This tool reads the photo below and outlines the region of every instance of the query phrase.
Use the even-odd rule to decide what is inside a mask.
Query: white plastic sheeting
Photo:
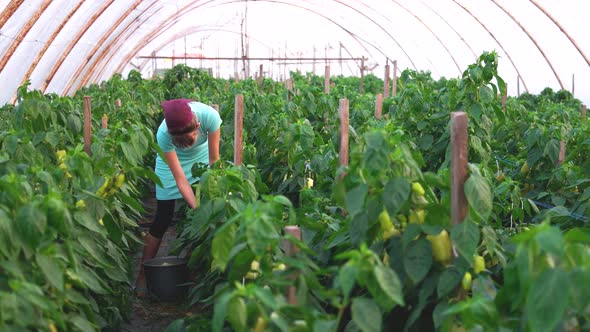
[[[544,88],[575,90],[574,95],[588,104],[590,99],[590,40],[586,34],[588,24],[584,16],[589,12],[590,2],[583,0],[251,0],[107,0],[103,1],[43,0],[0,0],[0,103],[14,101],[17,88],[29,78],[32,89],[39,89],[47,93],[71,94],[82,86],[108,79],[115,73],[127,74],[131,69],[139,69],[148,77],[155,69],[186,61],[188,65],[210,67],[216,75],[227,77],[243,70],[244,62],[227,60],[149,60],[138,56],[173,56],[238,57],[246,54],[252,57],[367,57],[366,65],[376,76],[383,77],[385,64],[396,59],[400,70],[407,68],[431,71],[435,77],[456,77],[484,51],[496,50],[500,56],[500,73],[508,84],[510,95],[526,91],[537,94]],[[283,77],[291,70],[324,72],[324,64],[331,64],[333,74],[358,75],[360,62],[356,61],[283,61],[250,61],[250,74],[258,70],[258,64],[263,64],[266,76]]]

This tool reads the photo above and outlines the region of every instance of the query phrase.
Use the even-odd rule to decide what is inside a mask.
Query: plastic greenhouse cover
[[[182,59],[183,55],[211,57],[239,57],[243,54],[242,35],[246,35],[248,44],[244,49],[250,57],[320,58],[315,64],[308,61],[249,61],[251,75],[263,63],[266,75],[278,79],[287,76],[289,70],[313,71],[323,74],[325,64],[330,64],[332,75],[359,75],[359,61],[322,61],[322,58],[367,57],[366,65],[377,77],[383,77],[385,64],[396,59],[399,70],[407,68],[431,71],[434,77],[456,77],[484,51],[496,50],[500,57],[500,74],[508,84],[509,95],[517,95],[517,90],[538,93],[544,88],[575,90],[574,94],[588,105],[590,98],[590,39],[585,36],[585,16],[590,8],[590,2],[582,0],[239,0],[178,0],[56,1],[26,0],[14,7],[14,1],[0,0],[0,49],[0,83],[0,103],[14,101],[16,88],[29,78],[32,87],[48,93],[71,94],[82,86],[108,79],[117,71],[125,75],[132,69],[138,69],[147,77],[158,68],[165,68],[180,62],[212,69],[217,76],[229,77],[242,70],[243,62],[231,60]],[[152,55],[181,57],[181,59],[150,59],[139,57]]]

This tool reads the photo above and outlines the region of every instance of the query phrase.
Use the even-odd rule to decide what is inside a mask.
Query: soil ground
[[[168,303],[159,301],[158,299],[149,295],[141,297],[132,295],[131,304],[132,306],[129,320],[122,325],[121,332],[160,332],[165,330],[168,325],[175,320],[186,316],[188,309],[184,303]],[[147,232],[149,228],[149,224],[152,222],[156,204],[155,198],[149,197],[143,200],[146,212],[139,224],[142,232]],[[171,225],[164,235],[157,257],[168,256],[168,249],[171,243],[176,237],[176,225]],[[137,275],[142,253],[142,248],[140,247],[134,257],[135,276]]]

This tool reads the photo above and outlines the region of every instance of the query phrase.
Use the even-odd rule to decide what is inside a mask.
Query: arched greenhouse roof
[[[257,59],[248,62],[252,69],[263,63],[266,76],[283,77],[291,70],[323,72],[325,63],[333,66],[332,74],[360,75],[360,58],[365,56],[367,69],[382,78],[386,62],[396,61],[399,69],[428,70],[436,77],[457,77],[484,51],[497,51],[500,57],[499,73],[507,83],[510,96],[525,91],[537,93],[546,87],[568,90],[588,105],[590,100],[590,40],[587,36],[587,15],[590,3],[583,0],[253,0],[107,0],[103,1],[47,0],[0,0],[0,103],[14,102],[17,88],[30,79],[30,89],[38,89],[46,93],[71,94],[81,87],[106,80],[116,73],[126,74],[134,68],[149,76],[158,69],[184,62],[191,66],[210,68],[215,75],[226,77],[233,76],[235,72],[248,73],[239,58],[246,56]],[[319,59],[314,62],[305,59]]]

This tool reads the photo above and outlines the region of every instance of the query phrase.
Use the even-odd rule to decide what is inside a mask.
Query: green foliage
[[[375,93],[382,93],[382,84],[364,95],[358,94],[358,80],[336,77],[329,95],[323,93],[324,78],[310,74],[292,73],[294,91],[265,80],[262,94],[252,79],[229,84],[229,93],[242,93],[245,101],[244,132],[246,164],[254,165],[264,185],[260,190],[290,201],[293,210],[276,215],[269,198],[242,203],[240,210],[227,206],[227,193],[213,186],[214,195],[199,189],[202,202],[220,199],[218,208],[207,208],[208,213],[195,218],[183,235],[183,244],[193,246],[195,269],[208,272],[198,277],[200,284],[193,290],[192,302],[203,304],[212,311],[213,327],[200,320],[185,320],[185,328],[221,329],[226,325],[235,330],[254,329],[262,324],[269,330],[353,329],[360,330],[447,328],[449,324],[466,325],[461,315],[448,320],[447,309],[455,303],[470,303],[477,286],[483,287],[492,299],[502,286],[501,279],[512,245],[505,242],[513,234],[524,231],[524,225],[535,221],[539,210],[519,177],[520,163],[502,165],[495,160],[520,160],[526,141],[518,136],[527,128],[518,120],[526,114],[512,97],[503,111],[499,96],[505,92],[505,84],[497,74],[498,55],[484,52],[458,79],[433,80],[428,72],[404,71],[398,81],[398,96],[383,101],[388,119],[380,121],[373,119]],[[459,226],[450,225],[449,122],[450,112],[466,110],[469,117],[470,173],[464,189],[469,203],[469,217]],[[350,101],[350,156],[348,167],[338,166],[338,102],[342,97]],[[435,260],[431,237],[439,234],[446,230],[458,256],[452,262],[443,264]],[[301,249],[299,254],[290,258],[276,245],[287,239],[281,228],[296,221],[302,230],[303,242],[293,241]],[[231,136],[233,125],[233,98],[219,95],[225,135]],[[288,305],[285,275],[291,276],[298,289],[296,306]],[[385,208],[396,230],[386,237],[377,217]],[[474,291],[462,293],[456,290],[466,272],[473,274]],[[558,126],[568,128],[572,109],[565,108],[564,117],[547,117]],[[545,143],[543,153],[550,163],[555,160],[555,140]],[[473,255],[484,256],[487,271],[477,274],[474,270]],[[420,182],[425,190],[424,196],[417,195],[410,189],[413,182]],[[566,219],[567,210],[553,211],[554,220]],[[579,174],[569,171],[569,179],[578,179],[577,185],[586,188]],[[223,155],[231,158],[231,145],[222,145]],[[491,310],[487,319],[492,321],[500,316]],[[287,266],[286,273],[275,269],[281,263]],[[259,220],[253,229],[249,217]],[[487,304],[478,302],[483,311],[490,308]],[[535,142],[540,145],[546,136],[539,136]],[[200,264],[196,257],[211,257]],[[528,113],[540,118],[550,114]],[[239,312],[237,316],[228,315],[228,310]]]
[[[28,90],[26,83],[18,92],[18,105],[5,105],[0,111],[0,253],[0,322],[8,327],[48,330],[52,324],[60,330],[114,328],[126,313],[129,255],[137,241],[133,226],[143,207],[137,200],[149,182],[158,181],[151,170],[156,151],[152,133],[162,119],[160,102],[170,98],[190,98],[219,106],[222,119],[221,161],[212,168],[194,165],[192,172],[202,178],[194,187],[199,208],[188,212],[172,252],[190,252],[189,265],[197,274],[187,304],[199,306],[200,316],[175,321],[167,331],[255,330],[312,331],[448,330],[461,327],[488,330],[587,330],[588,233],[583,221],[588,214],[589,186],[588,123],[579,121],[579,102],[566,91],[545,90],[538,96],[526,95],[509,99],[503,109],[500,98],[507,86],[497,74],[498,58],[496,52],[485,52],[457,78],[434,80],[429,72],[404,70],[398,80],[397,96],[384,99],[384,120],[374,119],[375,94],[383,92],[383,81],[372,75],[364,76],[364,94],[359,94],[359,78],[333,77],[329,95],[324,93],[324,78],[313,74],[290,73],[294,86],[290,92],[283,84],[264,78],[261,86],[252,79],[236,82],[213,78],[206,72],[178,64],[161,78],[146,80],[137,71],[79,90],[72,99]],[[461,109],[469,116],[469,168],[464,190],[469,214],[462,224],[450,225],[450,114]],[[98,129],[101,115],[108,115],[109,129],[95,131],[91,157],[82,152],[82,98],[85,94],[93,97],[93,127]],[[235,94],[244,95],[244,164],[232,165]],[[349,99],[349,158],[344,166],[339,161],[340,134],[339,100]],[[466,272],[472,274],[473,286],[469,291],[458,288]],[[299,225],[303,237],[299,241],[285,231],[286,226]],[[486,271],[475,270],[474,255],[484,256]],[[296,286],[295,305],[287,295],[291,285]],[[388,225],[378,218],[385,210],[390,217]],[[567,145],[564,161],[560,157],[561,141]],[[127,178],[119,189],[115,180],[122,174]],[[532,225],[549,218],[554,225]],[[114,106],[115,98],[122,101],[122,109]],[[537,206],[556,206],[541,212]]]
[[[144,211],[139,199],[143,190],[142,185],[154,177],[152,170],[143,166],[145,157],[152,154],[154,143],[152,131],[146,124],[156,123],[142,110],[146,107],[131,101],[126,83],[116,76],[102,86],[113,93],[105,95],[101,87],[93,86],[80,91],[74,98],[45,95],[27,89],[25,84],[19,91],[19,102],[15,107],[3,106],[0,124],[0,144],[2,148],[0,167],[0,225],[2,236],[0,248],[0,306],[0,330],[97,330],[117,327],[128,313],[131,258],[140,241],[136,234],[136,222]],[[92,156],[88,156],[83,150],[82,129],[82,95],[92,96],[93,116]],[[115,108],[113,96],[126,100],[125,112]],[[103,113],[109,117],[109,129],[98,130]]]
[[[460,317],[463,325],[466,329],[501,330],[516,330],[521,329],[538,331],[573,330],[586,330],[590,324],[588,288],[578,282],[590,278],[590,257],[588,247],[590,240],[587,231],[576,228],[564,233],[547,221],[535,227],[531,231],[514,236],[513,241],[516,246],[513,256],[503,272],[503,285],[495,286],[483,283],[475,283],[472,297],[449,307],[443,315],[448,317],[447,322],[451,321],[454,316]]]

